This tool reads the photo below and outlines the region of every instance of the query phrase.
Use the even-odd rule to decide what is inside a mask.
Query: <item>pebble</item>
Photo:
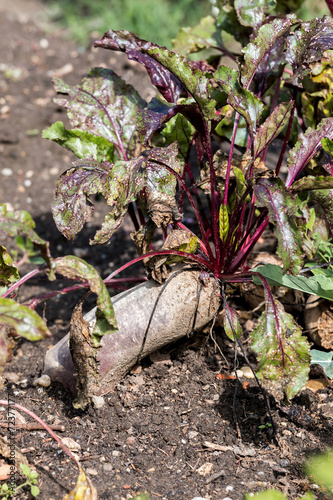
[[[30,187],[32,185],[32,181],[29,179],[25,179],[23,183],[25,187]]]
[[[244,375],[242,370],[237,370],[235,371],[237,372],[233,371],[229,374],[234,377],[237,375],[240,378],[242,378]]]
[[[196,431],[189,431],[188,435],[189,439],[194,439],[199,433]]]
[[[197,469],[198,474],[203,475],[201,476],[205,476],[209,474],[210,474],[213,468],[213,463],[207,462],[201,466],[201,467]]]
[[[250,367],[248,366],[243,366],[241,369],[242,372],[244,377],[248,379],[254,379],[254,375]]]
[[[207,498],[199,497],[195,497],[190,500],[209,500]]]
[[[115,451],[112,451],[112,456],[115,457],[119,457],[121,454],[121,452],[117,450],[113,450]]]
[[[127,444],[132,445],[135,443],[136,439],[134,436],[131,436],[127,438],[126,441]]]
[[[280,462],[280,466],[283,467],[288,467],[289,465],[289,460],[285,459],[281,459]]]
[[[251,447],[242,446],[238,446],[234,445],[233,448],[233,450],[236,455],[243,456],[254,456],[256,453],[255,449]]]
[[[39,46],[43,49],[47,49],[49,47],[49,43],[47,39],[45,38],[41,38],[39,42]]]
[[[59,168],[57,167],[53,167],[49,169],[50,176],[51,175],[58,175],[59,173]]]
[[[87,468],[86,470],[85,468],[85,472],[89,475],[97,476],[98,475],[98,471],[95,469],[91,468]]]
[[[63,443],[70,451],[79,452],[81,451],[81,447],[80,444],[75,441],[71,438],[67,437],[62,438],[62,440]]]
[[[30,178],[34,175],[34,171],[33,170],[29,170],[25,173],[25,177]]]
[[[40,386],[45,388],[50,386],[51,384],[51,380],[49,376],[45,374],[42,375],[42,376],[34,380],[33,385],[36,386]]]
[[[3,375],[3,376],[8,382],[13,383],[17,383],[21,376],[21,374],[20,373],[10,372],[5,372]],[[7,203],[7,207],[8,209],[8,205]]]
[[[104,406],[105,402],[104,397],[100,396],[97,396],[95,395],[91,397],[91,400],[94,405],[95,408],[98,409],[102,408]]]
[[[113,470],[113,466],[109,463],[105,463],[107,464],[103,464],[103,470],[106,472],[111,472]]]
[[[13,173],[12,169],[8,168],[3,168],[1,171],[2,175],[8,177],[6,176],[10,176],[14,174]]]

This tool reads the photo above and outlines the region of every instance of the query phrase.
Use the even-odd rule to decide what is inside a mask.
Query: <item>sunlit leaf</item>
[[[85,282],[88,281],[91,291],[97,295],[97,307],[105,319],[108,323],[108,328],[107,333],[111,333],[117,329],[117,324],[111,299],[105,284],[97,271],[94,267],[83,260],[75,256],[67,256],[54,259],[55,271],[68,278]],[[99,343],[99,335],[95,335],[93,331],[92,337],[97,344]]]
[[[229,217],[227,207],[223,204],[220,205],[219,216],[219,234],[222,241],[223,242],[225,241],[228,235],[229,229]]]
[[[313,156],[321,147],[321,140],[324,138],[333,139],[333,118],[324,118],[315,130],[309,127],[304,134],[300,134],[298,141],[289,154],[288,163],[288,174],[286,182],[287,187],[290,187],[298,175]]]
[[[276,4],[275,0],[268,1],[266,0],[235,0],[234,4],[239,20],[242,25],[247,26],[256,27],[257,25],[262,23],[266,15],[270,14],[274,9]]]
[[[278,177],[274,179],[260,179],[254,187],[255,196],[258,206],[265,207],[268,209],[269,217],[270,221],[274,223],[278,242],[277,254],[282,258],[284,270],[289,271],[293,274],[298,274],[303,262],[303,258],[302,235],[296,223],[296,217],[299,216],[299,208],[296,198],[285,187],[283,183]]]
[[[299,84],[301,80],[308,71],[310,63],[321,60],[324,51],[333,48],[333,23],[332,18],[327,15],[322,18],[316,18],[300,24],[298,28],[288,37],[288,49],[286,55],[287,62],[292,66],[293,70],[292,83]]]
[[[0,285],[1,287],[9,285],[19,279],[19,275],[17,267],[13,263],[11,257],[4,246],[0,245]]]
[[[300,291],[304,293],[315,295],[328,300],[333,300],[333,282],[332,277],[326,280],[319,275],[306,277],[301,275],[295,276],[288,274],[283,274],[281,267],[271,264],[265,264],[264,266],[260,266],[254,269],[254,270],[262,275],[268,282],[271,286],[281,286]],[[256,277],[252,278],[256,284],[260,284],[260,280]]]
[[[308,378],[310,358],[310,351],[308,342],[302,335],[301,329],[296,323],[293,317],[284,311],[282,304],[268,295],[264,288],[266,309],[258,320],[258,324],[251,334],[252,340],[252,349],[257,353],[258,365],[257,376],[265,381],[268,380],[272,388],[277,394],[281,395],[285,394],[289,400],[298,393],[305,385]]]
[[[22,235],[27,236],[39,249],[43,258],[51,269],[51,255],[49,249],[49,243],[38,236],[34,230],[35,224],[30,214],[26,211],[17,211],[9,210],[6,204],[0,204],[0,234],[4,233],[9,236],[16,237]]]
[[[280,133],[284,127],[287,123],[293,106],[292,102],[288,103],[282,103],[273,110],[273,111],[261,126],[260,126],[255,135],[254,142],[254,158],[257,158],[260,154]]]
[[[114,155],[114,145],[105,138],[80,129],[67,130],[61,121],[57,121],[48,128],[43,131],[43,138],[49,139],[71,151],[80,159],[86,159],[95,160],[99,162],[107,161],[112,162],[115,160]]]
[[[147,52],[146,48],[160,48],[155,44],[141,39],[136,35],[128,31],[117,31],[109,30],[102,39],[95,42],[95,46],[117,51],[126,52],[128,59],[137,61],[145,67],[147,71],[152,83],[164,97],[169,102],[176,103],[180,97],[183,87],[179,79],[166,67],[160,62],[156,60]]]
[[[290,15],[282,19],[277,18],[272,21],[265,24],[259,28],[257,37],[242,50],[243,58],[240,62],[241,81],[243,86],[248,89],[257,70],[265,59],[274,48],[275,45],[280,43],[281,38],[288,33],[295,22],[297,18],[293,15]]]
[[[68,99],[58,97],[55,101],[67,109],[68,116],[74,129],[79,129],[104,138],[116,148],[118,157],[124,159],[124,151],[129,159],[134,155],[137,143],[138,112],[145,107],[146,103],[132,86],[126,83],[112,71],[102,68],[92,68],[82,80],[81,85],[73,86],[68,85],[59,78],[54,79],[55,88],[57,92],[70,95]]]
[[[19,304],[12,299],[4,298],[0,298],[0,323],[10,325],[15,330],[17,334],[31,341],[35,341],[51,335],[51,334],[44,321],[36,312],[23,305]]]

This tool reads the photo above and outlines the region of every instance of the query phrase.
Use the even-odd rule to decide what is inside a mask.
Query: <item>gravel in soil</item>
[[[98,401],[84,412],[73,409],[71,395],[59,386],[44,388],[32,384],[41,373],[45,350],[67,332],[71,312],[78,299],[78,295],[55,298],[47,303],[44,311],[54,338],[33,344],[19,340],[5,370],[15,402],[28,407],[49,424],[65,426],[63,431],[57,431],[60,437],[72,438],[71,446],[97,489],[99,498],[117,500],[130,498],[138,492],[148,490],[153,500],[164,499],[190,500],[195,497],[217,500],[241,500],[244,493],[275,487],[294,499],[309,489],[313,490],[317,500],[326,496],[304,478],[303,465],[306,457],[332,444],[333,395],[331,385],[316,392],[306,389],[287,407],[279,407],[271,400],[271,411],[278,432],[274,437],[262,395],[252,379],[242,378],[235,397],[236,383],[233,378],[220,376],[227,372],[226,361],[232,365],[233,347],[216,329],[215,334],[226,360],[221,356],[214,343],[199,337],[171,346],[158,356],[154,356],[133,370],[104,401],[100,409]],[[33,20],[38,18],[38,4],[27,1],[15,13],[10,1],[4,1],[0,10],[0,175],[0,202],[7,202],[15,209],[26,209],[34,216],[38,234],[51,242],[52,255],[78,254],[96,266],[104,275],[134,255],[127,232],[120,230],[109,247],[88,247],[88,242],[106,212],[106,207],[97,200],[94,218],[73,243],[66,241],[55,228],[50,212],[50,205],[58,176],[69,167],[75,158],[58,146],[41,138],[41,130],[58,120],[66,121],[65,113],[53,103],[52,76],[61,76],[69,83],[78,83],[89,67],[103,65],[110,67],[134,85],[146,99],[154,92],[144,72],[120,55],[101,50],[79,48],[54,29],[45,31]],[[44,430],[17,429],[16,444],[39,474],[40,500],[60,500],[74,485],[79,472]],[[22,299],[50,288],[53,284],[34,281],[21,292]],[[6,423],[7,409],[0,407],[0,424]],[[27,489],[20,493],[20,498],[30,498]],[[0,432],[6,437],[6,428],[2,426]],[[33,423],[29,417],[25,417],[28,424]],[[239,355],[240,366],[245,362]],[[8,397],[4,390],[0,397]]]

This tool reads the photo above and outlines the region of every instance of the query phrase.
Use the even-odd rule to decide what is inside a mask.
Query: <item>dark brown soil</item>
[[[148,491],[153,499],[191,500],[196,497],[213,500],[242,500],[244,493],[273,487],[285,492],[289,499],[295,499],[309,489],[313,491],[316,499],[324,499],[325,495],[305,478],[303,467],[306,457],[332,444],[333,396],[331,386],[314,392],[306,388],[288,408],[280,408],[271,399],[271,407],[278,434],[274,437],[262,395],[253,380],[242,379],[236,395],[234,379],[217,378],[221,372],[228,374],[233,367],[234,349],[217,328],[213,331],[226,359],[220,355],[212,341],[205,336],[190,339],[166,350],[163,356],[146,360],[120,383],[114,393],[108,395],[101,410],[90,406],[85,412],[73,409],[71,395],[58,386],[45,389],[33,386],[33,382],[41,373],[45,351],[67,332],[71,312],[80,295],[75,294],[50,300],[43,310],[54,338],[36,343],[19,341],[14,350],[14,356],[5,368],[15,402],[29,408],[49,424],[62,424],[65,431],[57,433],[62,437],[71,438],[81,446],[76,455],[96,487],[100,499],[114,500],[127,499],[139,492]],[[78,48],[61,33],[41,26],[42,12],[38,5],[29,1],[13,3],[5,0],[0,7],[0,203],[7,202],[15,209],[27,209],[35,219],[37,232],[51,243],[52,256],[76,254],[94,264],[104,276],[134,255],[127,232],[121,230],[108,247],[88,247],[88,241],[106,211],[106,207],[96,200],[96,215],[73,243],[66,241],[57,230],[52,220],[50,208],[57,178],[76,159],[60,147],[41,138],[41,130],[58,120],[66,121],[66,114],[53,103],[52,75],[61,76],[70,83],[78,83],[89,67],[103,64],[113,69],[131,83],[147,98],[153,92],[145,72],[122,56],[108,51]],[[39,473],[40,500],[60,500],[75,484],[79,471],[44,430],[17,430],[16,443]],[[35,280],[22,290],[21,299],[60,285]],[[251,328],[255,317],[244,314],[245,327]],[[0,418],[6,419],[6,409],[0,406]],[[27,490],[16,498],[30,498]],[[241,367],[245,362],[240,353],[237,360]],[[6,428],[1,428],[1,434],[6,436]],[[8,398],[4,390],[0,398]]]

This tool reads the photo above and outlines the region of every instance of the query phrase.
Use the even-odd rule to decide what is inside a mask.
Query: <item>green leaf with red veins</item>
[[[257,37],[242,50],[243,57],[239,63],[242,85],[247,89],[248,89],[257,70],[266,58],[274,48],[275,45],[280,42],[281,38],[289,33],[291,28],[297,19],[295,15],[291,14],[282,19],[277,18],[259,28]]]
[[[321,140],[324,138],[333,139],[333,118],[324,118],[319,124],[315,130],[309,127],[304,134],[299,134],[299,139],[293,148],[289,151],[288,166],[288,173],[286,181],[286,186],[289,188],[299,174],[314,155],[322,146]]]
[[[157,192],[174,196],[176,191],[177,181],[176,176],[162,165],[166,165],[171,168],[180,175],[182,174],[182,166],[177,158],[178,152],[177,142],[166,147],[160,148],[157,147],[142,153],[142,157],[144,157],[146,161],[145,169],[146,175],[146,190],[148,194],[151,194]]]
[[[257,123],[262,113],[264,106],[260,99],[251,92],[241,87],[238,82],[239,73],[237,70],[223,66],[220,66],[213,76],[222,90],[224,92],[228,95],[227,99],[227,103],[235,109],[240,114],[244,117],[249,127],[250,134],[253,135],[256,131]]]
[[[97,305],[98,315],[103,318],[108,322],[109,328],[106,333],[110,334],[117,330],[117,324],[111,299],[106,287],[101,277],[95,268],[83,260],[75,256],[67,256],[54,259],[55,271],[70,279],[77,280],[84,282],[88,281],[91,291],[97,295]],[[99,339],[92,334],[92,337],[98,346]]]
[[[311,63],[321,60],[325,51],[333,48],[333,19],[327,15],[322,18],[316,18],[300,24],[299,28],[294,31],[288,38],[287,43],[286,59],[293,69],[292,83],[296,85],[301,83],[302,78],[309,72]]]
[[[291,192],[286,189],[281,179],[277,178],[273,179],[262,179],[254,186],[254,190],[257,206],[268,208],[269,219],[275,226],[278,243],[277,254],[282,258],[284,271],[297,275],[303,264],[302,249],[302,236],[296,223],[296,218],[301,216],[296,199]]]
[[[215,100],[210,97],[213,88],[210,82],[210,75],[191,65],[191,63],[184,57],[165,48],[157,47],[143,48],[142,50],[155,60],[161,64],[171,72],[184,86],[196,101],[205,117],[209,119],[215,119]]]
[[[102,224],[101,229],[97,231],[94,239],[89,243],[94,244],[104,244],[108,242],[113,234],[121,225],[127,212],[129,203],[135,201],[139,192],[143,189],[144,185],[143,167],[144,159],[141,155],[128,162],[120,161],[114,164],[109,172],[109,177],[108,190],[105,196],[108,205],[112,207],[112,211],[107,214]]]
[[[293,105],[293,102],[287,103],[282,103],[274,109],[270,115],[261,126],[260,126],[255,135],[254,142],[254,159],[258,157],[263,150],[278,136],[288,122]]]
[[[23,305],[19,304],[12,299],[4,298],[0,298],[0,324],[10,325],[15,330],[17,334],[31,341],[41,340],[41,339],[51,335],[43,319],[34,311]]]
[[[260,99],[248,90],[239,87],[239,90],[229,95],[227,101],[236,111],[244,117],[248,125],[250,134],[252,137],[256,132],[257,123],[262,113],[264,106]]]
[[[309,201],[314,202],[320,206],[324,213],[329,226],[331,235],[333,235],[333,189],[323,189],[317,190],[309,191]]]
[[[310,360],[310,347],[306,339],[302,336],[301,329],[290,314],[286,313],[281,303],[268,297],[265,290],[266,304],[266,309],[258,320],[258,324],[251,334],[252,340],[252,348],[257,354],[259,364],[256,374],[273,393],[277,395],[277,399],[283,399],[284,393],[289,400],[296,395],[305,385],[308,379]]]
[[[51,261],[52,259],[49,248],[49,243],[38,236],[34,230],[35,224],[30,214],[26,211],[17,211],[9,210],[6,204],[0,204],[0,235],[5,234],[12,237],[20,236],[24,235],[36,245],[39,249],[43,258],[49,267],[51,269]]]
[[[183,164],[187,157],[195,131],[195,129],[185,117],[181,114],[177,114],[177,116],[173,117],[165,126],[165,127],[161,132],[161,139],[167,144],[171,144],[176,142],[178,146],[178,158]]]
[[[48,128],[43,131],[43,138],[51,140],[74,153],[78,158],[99,161],[97,162],[107,161],[111,162],[115,161],[114,154],[114,145],[104,138],[83,130],[77,129],[67,130],[61,121],[57,121]]]
[[[138,113],[145,107],[146,103],[132,86],[126,83],[112,71],[102,68],[92,68],[79,86],[70,86],[58,78],[54,79],[55,88],[57,92],[69,95],[69,99],[57,98],[55,102],[65,107],[72,126],[104,138],[114,145],[120,158],[124,159],[123,150],[129,159],[134,155],[137,144]]]
[[[263,22],[265,15],[268,15],[274,8],[277,3],[273,0],[269,2],[265,0],[235,0],[234,5],[239,21],[243,26],[248,26],[255,27]]]
[[[109,191],[110,178],[108,170],[112,165],[106,165],[106,169],[91,165],[87,163],[70,169],[63,173],[57,183],[55,195],[55,200],[51,207],[54,220],[60,232],[68,239],[74,239],[75,235],[82,229],[86,221],[93,215],[94,207],[89,199],[89,195],[100,194],[107,198]]]

